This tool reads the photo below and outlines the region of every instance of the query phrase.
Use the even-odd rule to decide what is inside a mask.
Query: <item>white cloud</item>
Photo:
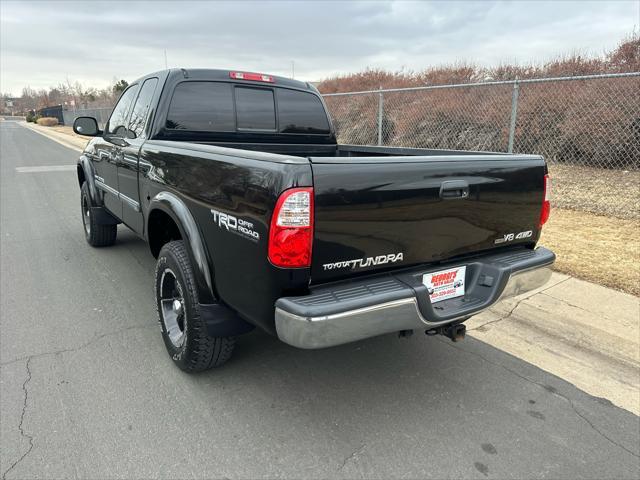
[[[0,90],[17,93],[27,84],[35,88],[50,87],[68,78],[96,86],[106,86],[114,76],[131,80],[148,72],[164,68],[164,48],[172,67],[241,68],[288,76],[294,59],[298,78],[314,80],[340,73],[360,70],[369,66],[397,70],[403,67],[416,70],[434,65],[462,60],[485,65],[494,65],[506,60],[524,63],[549,59],[559,54],[574,51],[596,54],[611,48],[640,24],[640,2],[622,0],[595,2],[555,1],[341,2],[334,1],[222,2],[164,2],[148,3],[116,2],[41,2],[1,3],[0,48]]]

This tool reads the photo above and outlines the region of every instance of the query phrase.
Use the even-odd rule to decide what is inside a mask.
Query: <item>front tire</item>
[[[110,246],[115,243],[117,235],[117,225],[101,225],[97,223],[94,215],[91,210],[92,204],[87,182],[84,182],[81,189],[81,208],[82,218],[86,241],[93,247],[99,247]]]
[[[170,357],[179,368],[189,373],[196,372],[223,365],[231,358],[235,344],[235,337],[212,337],[208,335],[206,325],[200,314],[196,284],[184,241],[171,241],[163,246],[158,257],[155,274],[156,305],[164,342]]]

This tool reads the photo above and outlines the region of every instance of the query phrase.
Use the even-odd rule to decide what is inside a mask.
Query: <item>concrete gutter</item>
[[[594,396],[605,399],[640,416],[640,298],[558,273],[554,273],[549,283],[539,290],[503,302],[467,321],[467,332],[476,338],[558,376]]]

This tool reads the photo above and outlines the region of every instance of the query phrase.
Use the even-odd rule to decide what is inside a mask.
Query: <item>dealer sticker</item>
[[[434,303],[448,299],[459,297],[464,295],[465,291],[465,282],[466,266],[453,268],[423,275],[422,283],[427,287],[431,302]]]

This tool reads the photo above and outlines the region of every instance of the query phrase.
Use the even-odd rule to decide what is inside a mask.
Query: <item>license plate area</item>
[[[466,270],[466,266],[460,266],[442,270],[423,274],[422,278],[422,282],[427,288],[430,300],[432,304],[446,300],[461,297],[465,295]]]

